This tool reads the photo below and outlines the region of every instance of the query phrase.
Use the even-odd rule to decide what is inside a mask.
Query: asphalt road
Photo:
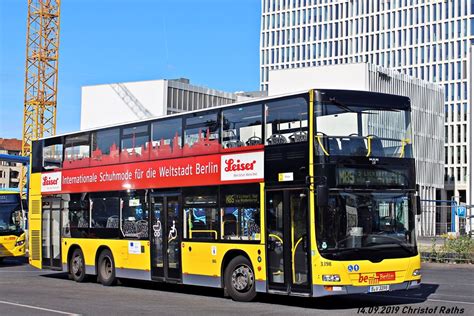
[[[121,285],[108,288],[92,281],[81,284],[68,280],[66,273],[37,270],[22,262],[7,260],[0,264],[0,315],[70,315],[74,314],[91,315],[244,315],[309,315],[322,314],[347,315],[362,314],[360,308],[365,308],[365,313],[378,315],[390,312],[394,314],[439,314],[446,311],[457,312],[450,315],[457,314],[474,315],[474,266],[431,264],[423,266],[423,283],[419,290],[366,295],[330,297],[314,299],[269,295],[259,295],[256,301],[251,303],[239,303],[223,297],[221,290],[190,286],[168,285],[146,282],[128,281]]]

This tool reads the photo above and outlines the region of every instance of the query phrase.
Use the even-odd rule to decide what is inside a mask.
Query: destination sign
[[[408,186],[408,171],[397,169],[395,170],[377,169],[349,168],[344,167],[336,169],[337,186]]]

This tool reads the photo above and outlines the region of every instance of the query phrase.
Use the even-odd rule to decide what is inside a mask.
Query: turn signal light
[[[340,276],[338,274],[334,274],[332,275],[322,275],[322,281],[329,282],[340,282]]]
[[[421,273],[420,269],[415,269],[412,274],[414,276],[420,276],[421,274]]]

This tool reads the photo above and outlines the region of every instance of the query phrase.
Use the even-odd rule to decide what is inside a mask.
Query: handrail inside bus
[[[367,153],[366,157],[370,157],[371,151],[371,140],[372,140],[374,136],[368,136],[367,139]]]
[[[279,240],[283,245],[283,240],[278,235],[272,234],[270,234],[267,236],[272,237]]]
[[[398,157],[403,158],[405,154],[405,146],[411,142],[409,138],[404,138],[406,139],[401,139],[402,147],[400,152],[400,156]]]
[[[295,284],[296,280],[295,262],[295,256],[296,250],[299,244],[303,239],[303,236],[299,238],[292,250],[292,264],[293,280],[293,284]]]
[[[326,156],[329,156],[329,154],[324,147],[322,143],[321,138],[322,135],[317,135],[316,138],[317,136],[317,140],[320,147]]]
[[[192,234],[195,233],[210,233],[214,234],[214,239],[218,240],[218,234],[216,230],[194,230],[190,229],[190,238],[192,238]]]

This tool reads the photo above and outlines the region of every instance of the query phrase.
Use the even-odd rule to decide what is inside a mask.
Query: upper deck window
[[[262,105],[251,105],[249,106],[245,106],[224,110],[222,112],[222,148],[235,148],[247,146],[262,145]]]
[[[139,125],[131,127],[123,128],[122,131],[121,146],[122,150],[120,156],[120,161],[123,162],[137,161],[149,158],[149,141],[150,137],[149,128],[149,124],[145,125]]]
[[[196,113],[185,119],[185,129],[184,133],[185,137],[184,150],[184,155],[195,155],[213,153],[219,152],[220,147],[219,140],[219,136],[218,111],[211,111],[213,112],[201,113]]]
[[[153,147],[150,156],[151,159],[160,159],[167,158],[178,157],[182,156],[182,118],[174,118],[162,120],[152,123],[152,145]]]
[[[48,139],[44,140],[43,155],[43,170],[48,171],[60,168],[62,168],[63,154],[63,146],[61,138],[54,138],[52,139]]]
[[[92,134],[92,154],[91,165],[98,165],[114,163],[118,163],[119,161],[120,130],[119,128],[98,131]]]
[[[328,102],[318,102],[315,107],[316,129],[315,143],[316,153],[322,156],[354,156],[377,157],[389,157],[408,158],[412,157],[410,112],[401,108],[388,107],[383,105],[358,103],[354,99],[354,103]]]
[[[89,166],[90,148],[90,134],[81,134],[83,135],[66,136],[64,144],[64,163],[63,167],[66,168],[84,167]]]
[[[307,101],[303,98],[292,98],[268,103],[265,105],[266,123],[265,134],[266,132],[266,145],[273,145],[289,143],[304,142],[308,140],[308,106]]]

